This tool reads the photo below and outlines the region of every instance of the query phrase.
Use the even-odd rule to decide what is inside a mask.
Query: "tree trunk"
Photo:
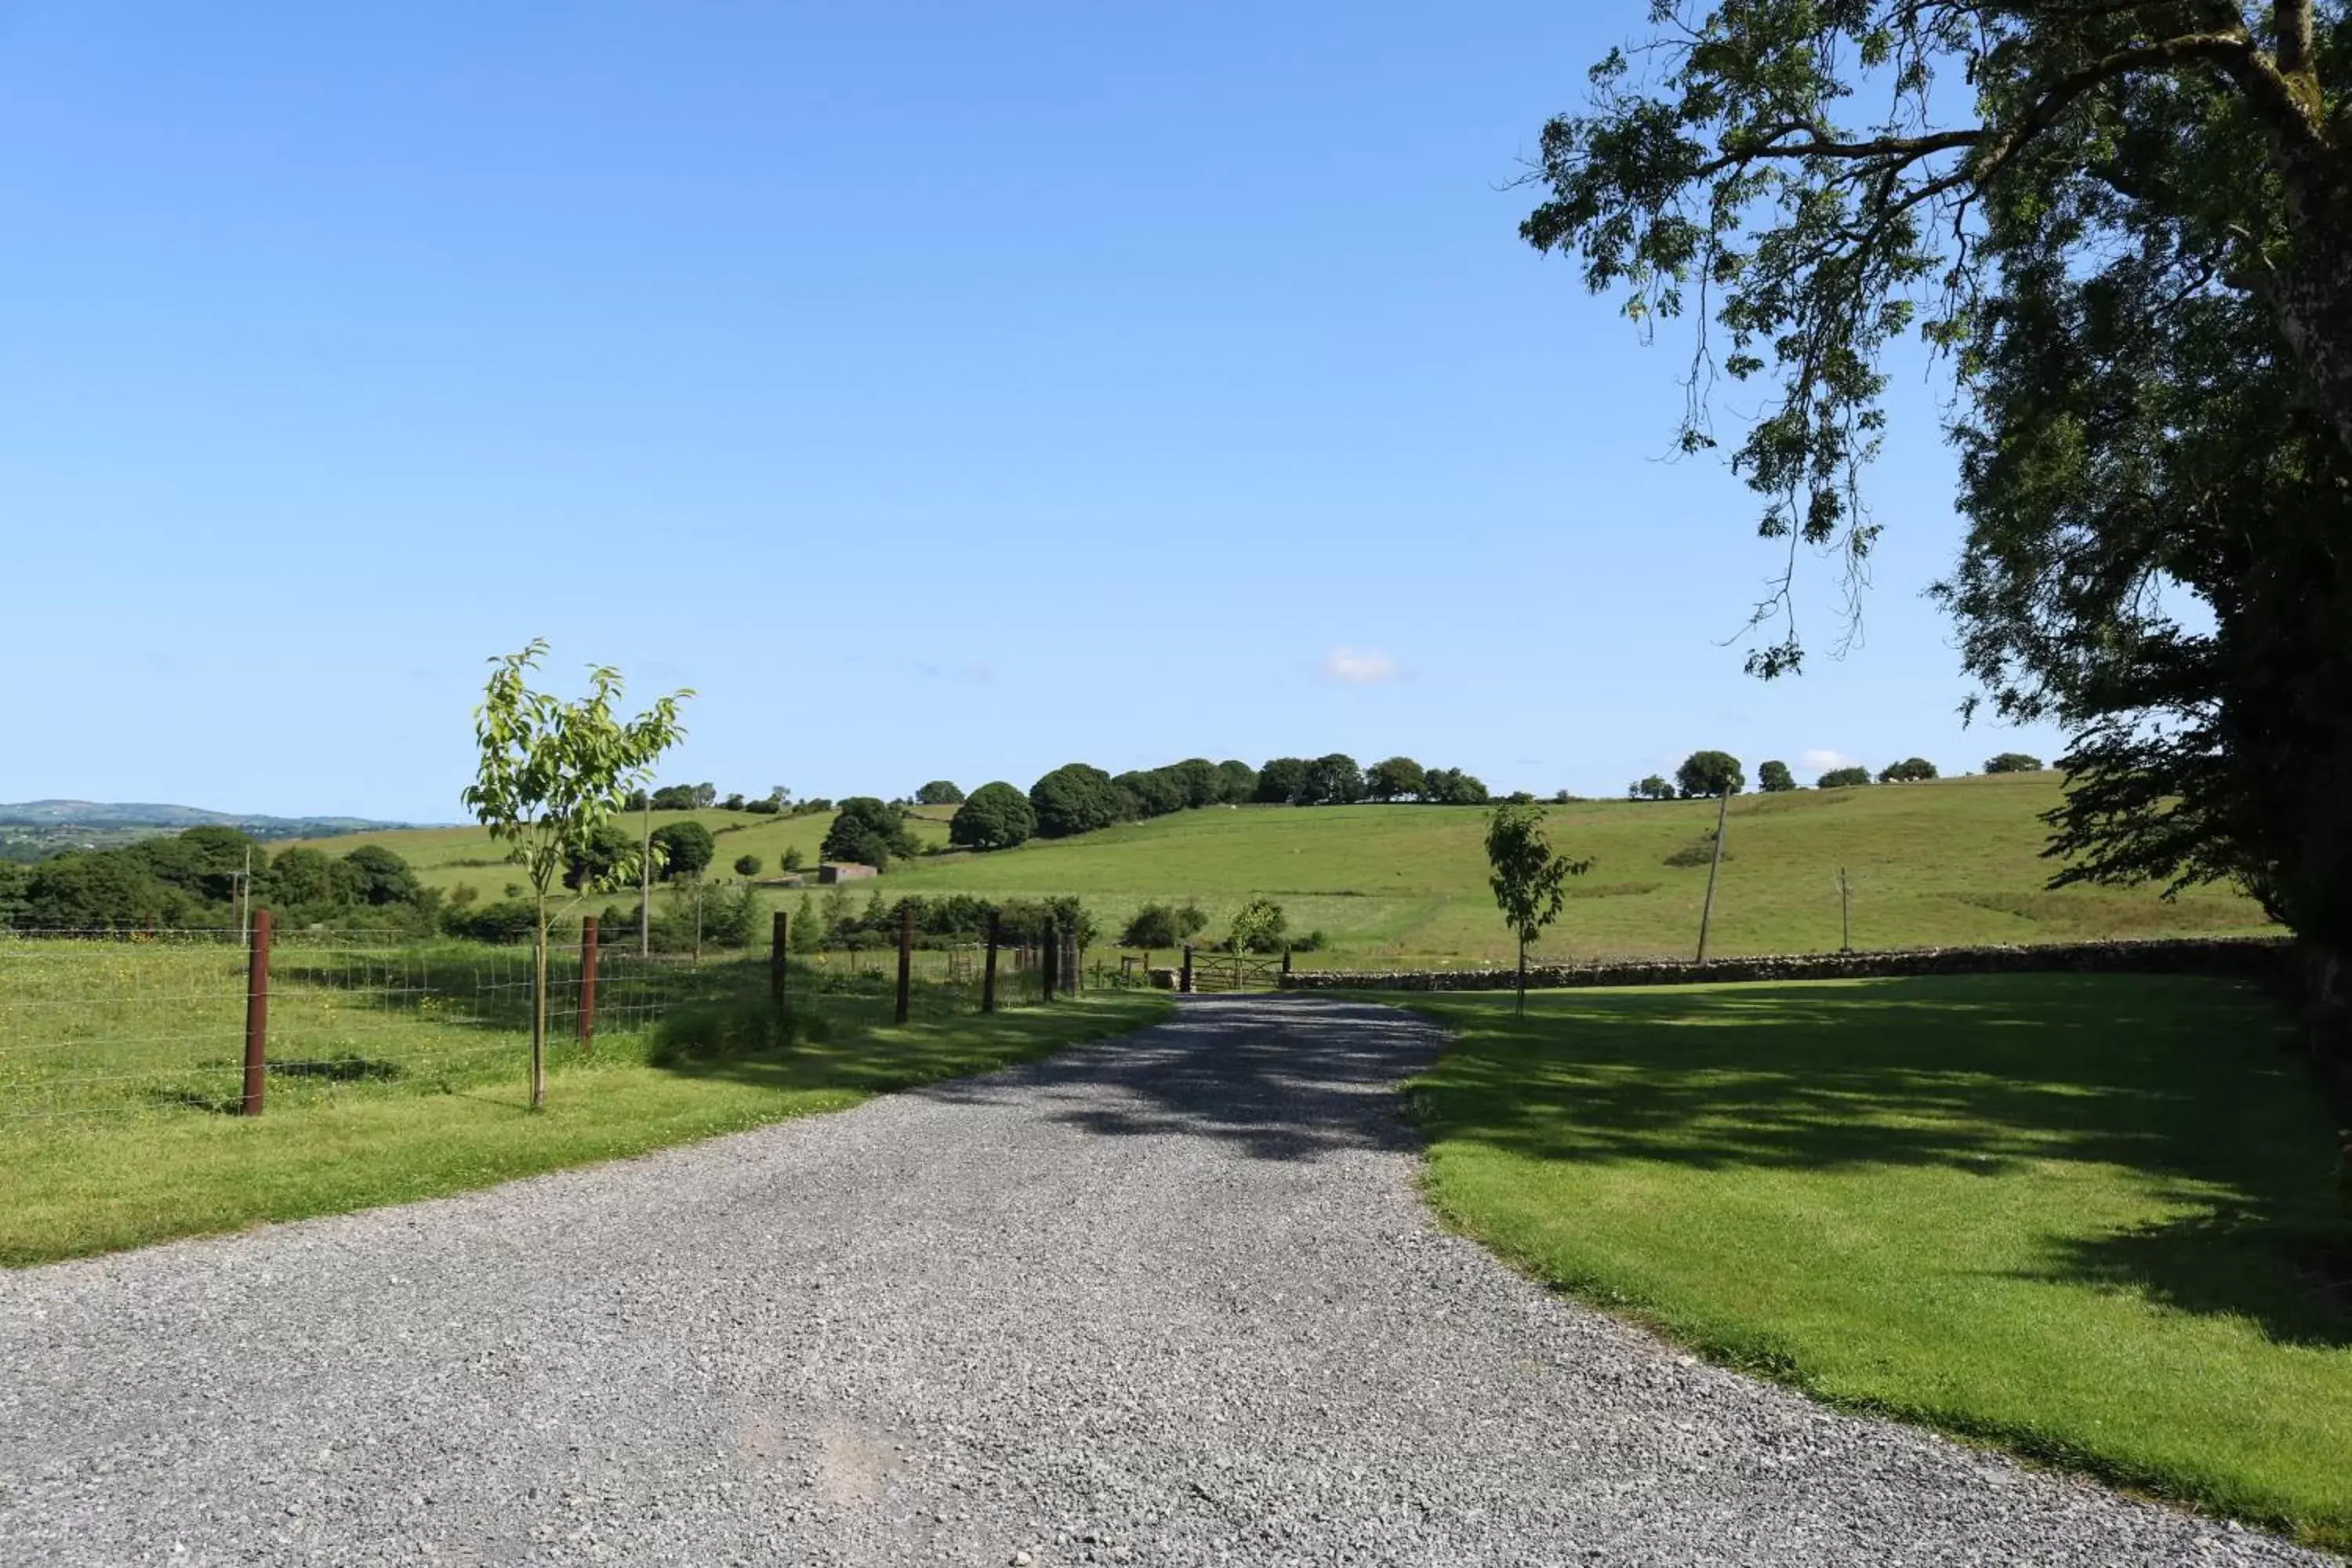
[[[544,1097],[544,1058],[547,1014],[549,929],[542,898],[537,921],[533,968],[533,1010],[530,1037],[530,1103],[533,1110],[542,1109]]]
[[[2254,282],[2311,395],[2313,407],[2326,420],[2347,452],[2352,450],[2352,178],[2332,150],[2291,153],[2282,161],[2283,182],[2293,244],[2291,255]]]
[[[1522,937],[1517,945],[1517,1015],[1524,1018],[1527,979],[1526,940]]]

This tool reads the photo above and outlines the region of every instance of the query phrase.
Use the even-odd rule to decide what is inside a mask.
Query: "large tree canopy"
[[[2352,36],[2342,0],[1728,0],[1709,9],[1659,0],[1655,40],[1595,68],[1591,111],[1547,125],[1534,177],[1549,193],[1522,226],[1532,244],[1579,255],[1590,287],[1619,294],[1637,321],[1683,315],[1697,331],[1684,446],[1712,446],[1710,392],[1717,374],[1772,385],[1732,461],[1762,499],[1761,531],[1789,551],[1759,612],[1750,668],[1770,676],[1800,666],[1792,583],[1805,544],[1841,559],[1853,591],[1874,538],[1859,479],[1880,438],[1889,345],[1914,332],[1950,356],[1959,395],[1954,423],[1969,540],[1941,595],[1958,620],[1965,662],[2005,716],[2068,725],[2074,786],[2054,820],[2068,879],[2230,878],[2334,952],[2352,951],[2352,837],[2326,803],[2352,758]]]

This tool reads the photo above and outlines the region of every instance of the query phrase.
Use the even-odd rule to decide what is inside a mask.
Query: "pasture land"
[[[2222,982],[2178,977],[2004,976],[1535,994],[1521,1021],[1507,997],[1431,997],[1418,1005],[1458,1031],[1458,1045],[1408,1092],[1431,1142],[1426,1190],[1444,1215],[1522,1268],[1575,1295],[1650,1322],[1720,1362],[1786,1380],[1848,1408],[1890,1413],[2339,1547],[2352,1545],[2352,1242],[2326,1107],[2273,1004]]]
[[[1842,944],[1838,868],[1852,879],[1853,942],[1858,948],[2273,932],[2253,903],[2224,888],[2192,889],[2168,902],[2156,888],[2050,889],[2041,813],[2060,800],[2057,775],[2042,773],[1737,797],[1732,804],[1710,951],[1722,955],[1836,950]],[[992,899],[1078,894],[1104,924],[1106,943],[1144,902],[1195,900],[1211,918],[1210,941],[1248,898],[1265,893],[1284,903],[1294,936],[1321,931],[1328,945],[1300,963],[1326,967],[1473,965],[1506,962],[1512,951],[1487,889],[1482,808],[1406,805],[1212,807],[988,855],[952,851],[944,843],[949,808],[920,808],[914,830],[934,851],[851,889],[855,899],[961,893]],[[1595,801],[1547,807],[1553,839],[1566,853],[1597,858],[1592,873],[1571,883],[1569,908],[1533,956],[1549,961],[1685,954],[1693,951],[1707,871],[1704,863],[1668,865],[1712,832],[1715,803]],[[472,882],[488,900],[515,878],[481,829],[453,827],[319,841],[330,852],[378,841],[409,858],[432,886]],[[798,846],[813,868],[830,816],[781,818],[709,811],[656,815],[656,824],[691,816],[719,832],[714,873],[748,850],[776,868],[785,845]],[[798,910],[802,892],[778,888],[762,894],[772,907]]]
[[[887,980],[838,958],[793,969],[795,1031],[782,1038],[769,1026],[764,959],[691,963],[609,952],[599,982],[596,1039],[585,1051],[574,1040],[577,968],[556,964],[547,1110],[532,1114],[527,1101],[528,950],[454,943],[372,946],[343,935],[283,943],[272,966],[266,1114],[237,1118],[245,1026],[245,955],[232,938],[91,942],[0,939],[0,1265],[16,1266],[196,1234],[439,1194],[845,1105],[895,1087],[986,1069],[1148,1022],[1167,1009],[1166,998],[1125,991],[1033,1007],[1034,976],[1003,975],[1003,1012],[982,1018],[970,980],[940,973],[942,955],[927,953],[909,1025],[893,1026]]]

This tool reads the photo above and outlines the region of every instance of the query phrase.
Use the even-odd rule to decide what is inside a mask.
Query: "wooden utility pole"
[[[644,794],[646,805],[643,816],[643,839],[641,848],[641,893],[639,928],[641,959],[650,956],[650,843],[652,833],[651,787],[649,784]]]
[[[1706,962],[1712,909],[1724,847],[1729,791],[1727,787],[1719,796],[1718,822],[1716,831],[1708,879],[1703,908],[1696,957],[1698,962]]]

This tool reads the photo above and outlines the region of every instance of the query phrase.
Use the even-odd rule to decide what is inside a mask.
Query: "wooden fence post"
[[[793,953],[793,916],[776,909],[776,918],[767,931],[767,999],[780,1014],[791,999],[791,973],[784,965],[792,961],[784,955]]]
[[[902,902],[899,910],[899,920],[895,1022],[902,1026],[908,1021],[910,991],[912,939],[912,906]]]
[[[262,909],[254,912],[248,947],[248,984],[245,1056],[240,1115],[259,1116],[264,1110],[269,977],[273,917],[270,911]]]
[[[583,916],[581,942],[581,975],[577,1025],[578,1042],[584,1052],[593,1047],[600,940],[599,921],[597,915]]]
[[[1193,974],[1194,951],[1192,944],[1186,943],[1183,948],[1182,964],[1181,973],[1180,990],[1181,994],[1192,994],[1194,990],[1194,978]]]
[[[982,1005],[983,1015],[996,1012],[996,984],[1001,923],[1001,917],[997,910],[992,910],[989,916]]]
[[[1058,932],[1050,919],[1045,927],[1041,948],[1041,967],[1042,998],[1044,1003],[1050,1004],[1054,1001],[1057,980]]]

